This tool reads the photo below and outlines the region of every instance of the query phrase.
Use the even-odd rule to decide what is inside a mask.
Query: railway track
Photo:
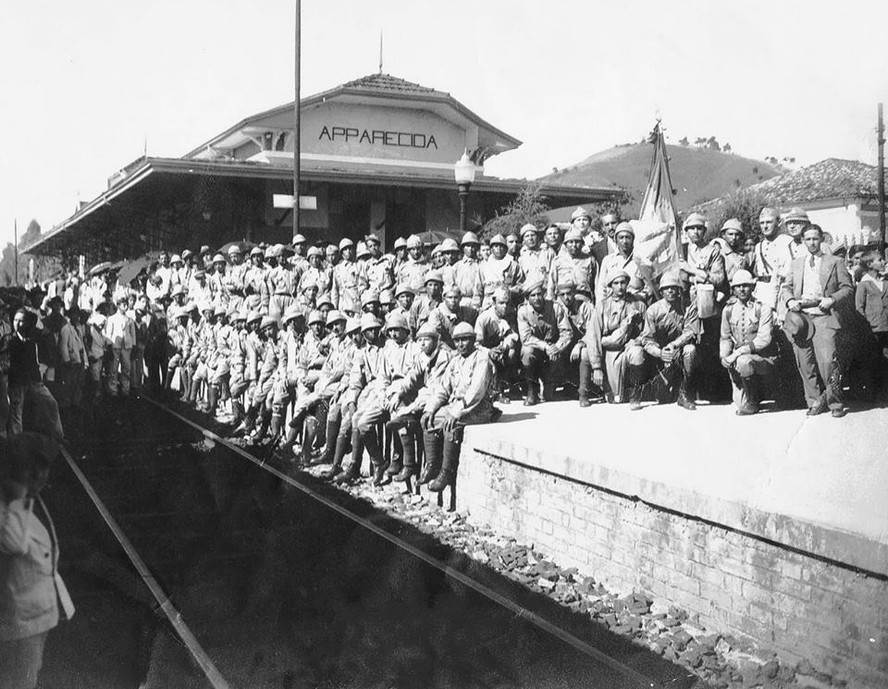
[[[95,524],[74,558],[73,570],[104,552],[113,563],[118,581],[125,570],[129,579],[111,586],[128,591],[129,605],[149,609],[155,621],[137,654],[145,666],[135,674],[135,686],[290,687],[445,687],[678,687],[705,686],[686,672],[572,614],[410,527],[323,483],[261,459],[202,425],[193,415],[146,398],[136,404],[140,424],[118,426],[82,445],[76,457],[66,453],[65,460],[113,539],[97,535]],[[47,688],[59,676],[49,662]]]

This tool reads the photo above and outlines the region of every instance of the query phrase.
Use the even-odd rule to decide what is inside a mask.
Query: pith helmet
[[[586,209],[580,206],[579,206],[571,213],[571,222],[579,218],[584,217],[588,218],[591,222],[592,218],[591,213]]]
[[[373,329],[378,329],[382,327],[381,321],[375,315],[366,313],[361,316],[360,327],[362,332]]]
[[[473,327],[468,322],[459,322],[454,328],[452,332],[452,339],[456,340],[463,338],[475,338],[475,332]]]
[[[467,231],[463,236],[461,240],[461,246],[472,245],[480,245],[480,241],[477,235],[473,232]]]
[[[741,285],[755,285],[755,279],[749,271],[741,269],[735,272],[730,281],[731,288]]]
[[[701,227],[706,228],[706,219],[702,214],[698,213],[691,213],[685,220],[683,224],[683,229],[687,229],[693,227]]]

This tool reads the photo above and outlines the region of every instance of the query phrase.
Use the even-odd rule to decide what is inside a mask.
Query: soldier
[[[306,256],[307,248],[307,241],[304,235],[298,234],[292,239],[292,246],[294,254],[289,261],[294,277],[294,282],[298,285],[301,279],[302,275],[309,266]]]
[[[407,259],[408,250],[407,241],[404,237],[398,237],[395,241],[393,247],[393,254],[391,257],[392,269],[396,277],[400,268]]]
[[[484,289],[481,266],[478,256],[480,242],[475,232],[466,232],[461,241],[461,246],[464,257],[454,265],[452,275],[453,283],[459,287],[462,293],[462,305],[469,305],[479,309],[483,299]]]
[[[443,299],[443,279],[438,269],[430,269],[425,276],[425,289],[424,293],[420,294],[416,301],[417,319],[417,326],[420,326],[429,320],[431,314],[441,303]]]
[[[309,267],[304,272],[302,278],[310,277],[317,284],[318,288],[319,294],[325,294],[331,291],[332,286],[333,272],[332,267],[324,264],[324,255],[321,249],[313,245],[307,253]]]
[[[207,283],[209,288],[212,304],[227,305],[229,297],[226,287],[225,280],[225,275],[227,264],[224,254],[217,253],[213,256],[212,263],[213,272],[208,277]]]
[[[413,234],[406,241],[407,259],[397,268],[396,277],[398,284],[406,284],[416,292],[421,292],[424,286],[425,276],[430,269],[430,265],[423,255],[423,243],[419,236]]]
[[[439,246],[439,252],[443,260],[443,263],[440,269],[445,288],[449,287],[455,283],[454,276],[455,264],[459,261],[461,252],[455,240],[448,237]]]
[[[334,243],[328,243],[324,249],[325,265],[330,269],[331,273],[340,260],[339,248]]]
[[[594,258],[582,253],[583,241],[580,231],[576,228],[571,228],[566,234],[564,244],[565,249],[558,254],[554,262],[550,276],[550,291],[554,294],[558,293],[560,284],[567,282],[573,283],[577,291],[576,298],[583,300],[590,301],[595,287],[597,272],[597,265]]]
[[[266,251],[266,260],[269,266],[265,283],[269,297],[267,314],[279,322],[288,308],[296,303],[296,293],[297,285],[302,285],[297,280],[296,273],[281,263],[282,253],[282,247],[273,246]]]
[[[503,235],[497,234],[490,240],[491,256],[481,264],[481,277],[483,285],[484,297],[482,304],[482,309],[487,309],[493,304],[495,291],[503,287],[508,291],[515,303],[521,300],[522,292],[521,284],[524,280],[524,275],[518,263],[507,251],[507,243]]]
[[[585,239],[587,235],[591,232],[593,219],[590,211],[579,205],[572,213],[570,218],[571,224],[571,228],[579,232],[582,239]]]
[[[562,379],[567,350],[572,338],[572,331],[567,311],[560,303],[545,299],[543,280],[538,278],[525,284],[526,302],[519,307],[517,317],[518,328],[521,339],[521,355],[526,385],[524,405],[529,406],[535,405],[539,402],[538,391],[538,380],[543,379],[543,401],[554,400],[555,384]]]
[[[513,301],[511,293],[504,285],[494,291],[492,305],[480,313],[475,323],[476,341],[488,351],[496,370],[499,400],[506,403],[510,402],[506,390],[520,380],[520,340],[515,311],[512,305]]]
[[[463,304],[462,293],[457,285],[452,285],[445,290],[442,303],[430,313],[428,321],[438,331],[441,342],[449,348],[453,348],[452,332],[456,324],[460,322],[467,322],[474,327],[479,312],[472,306]]]
[[[402,283],[397,286],[394,295],[396,302],[393,307],[391,313],[400,314],[406,319],[409,327],[411,337],[415,336],[419,326],[419,308],[415,301],[415,294],[412,288],[407,283]]]
[[[586,351],[592,371],[592,381],[598,388],[609,388],[608,401],[614,403],[625,402],[627,398],[629,366],[643,364],[643,351],[640,345],[640,338],[646,306],[640,298],[628,292],[629,274],[622,270],[615,270],[608,278],[609,295],[595,305],[594,327],[587,327],[585,339]]]
[[[725,221],[721,229],[720,236],[713,239],[713,243],[717,243],[725,264],[726,279],[730,281],[738,270],[749,270],[750,266],[744,251],[745,235],[746,234],[741,221],[735,217]]]
[[[344,238],[339,243],[340,262],[334,269],[331,296],[337,309],[341,310],[348,315],[355,315],[360,313],[360,292],[359,281],[360,269],[355,260],[355,247],[352,239]]]
[[[612,274],[616,270],[624,270],[630,276],[629,292],[637,296],[646,303],[658,298],[658,293],[653,281],[651,265],[644,258],[635,255],[634,248],[635,232],[630,223],[622,222],[617,226],[614,237],[617,247],[617,251],[606,256],[600,265],[598,276],[598,283],[595,296],[597,302],[606,296],[607,287],[604,276]]]
[[[369,256],[365,262],[362,274],[364,288],[374,290],[378,293],[393,286],[394,282],[394,273],[391,256],[382,255],[379,237],[373,234],[368,234],[365,239],[366,246]]]
[[[245,290],[246,274],[249,267],[244,261],[241,247],[237,244],[232,244],[228,250],[228,259],[230,266],[226,273],[225,284],[230,300],[228,305],[239,309],[245,296]]]
[[[760,211],[759,223],[763,238],[755,246],[753,253],[753,272],[757,282],[754,296],[764,305],[775,310],[775,322],[778,326],[783,322],[784,310],[782,306],[778,307],[778,296],[793,257],[790,245],[793,240],[780,232],[779,216],[774,209],[766,207]]]
[[[518,259],[519,264],[525,276],[525,281],[534,281],[541,278],[545,282],[547,278],[547,267],[546,257],[539,244],[539,233],[535,225],[528,223],[521,227],[522,245]]]
[[[486,423],[497,420],[501,413],[493,404],[495,376],[492,363],[486,350],[476,346],[474,329],[467,323],[460,323],[454,330],[454,340],[457,346],[457,353],[450,361],[427,403],[420,422],[423,429],[426,467],[420,480],[420,484],[428,482],[429,491],[438,492],[455,483],[458,467],[464,426]]]
[[[570,364],[577,366],[577,385],[579,406],[584,408],[592,405],[593,396],[596,402],[603,401],[603,396],[598,385],[593,392],[591,363],[586,350],[585,338],[588,330],[595,327],[594,322],[594,309],[590,302],[577,299],[575,295],[575,283],[569,279],[561,282],[558,287],[558,301],[566,308],[572,329],[572,340],[568,347]],[[570,378],[574,379],[572,367]]]
[[[692,300],[688,305],[684,302],[680,277],[673,273],[665,273],[661,279],[659,288],[663,296],[645,312],[645,323],[641,338],[645,356],[644,361],[653,365],[659,375],[672,386],[676,377],[681,378],[676,405],[689,410],[696,410],[692,381],[696,370],[696,340],[699,330],[696,305]],[[630,410],[641,409],[641,396],[642,366],[632,364],[630,368],[630,381],[632,385],[630,396]]]
[[[853,288],[843,259],[822,253],[823,231],[818,225],[811,225],[804,230],[803,240],[808,253],[793,260],[782,290],[782,299],[787,310],[786,331],[792,341],[798,369],[803,383],[809,416],[819,415],[829,409],[833,417],[841,419],[847,412],[843,403],[840,377],[842,353],[835,345],[845,318],[845,309],[852,308]]]
[[[745,270],[738,270],[731,279],[733,296],[726,305],[721,315],[720,357],[722,366],[729,371],[734,389],[733,401],[736,407],[736,414],[740,416],[756,414],[759,410],[761,379],[773,376],[776,372],[777,347],[772,338],[773,320],[772,310],[765,307],[751,296],[756,282],[751,273]]]
[[[517,261],[520,255],[521,243],[520,237],[515,232],[511,232],[505,237],[507,248],[507,252],[513,259]]]

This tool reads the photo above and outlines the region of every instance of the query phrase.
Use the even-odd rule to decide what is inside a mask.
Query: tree
[[[722,151],[726,153],[730,153],[732,152],[732,148],[730,144],[731,143],[726,142],[722,147]]]
[[[482,238],[489,238],[497,234],[506,235],[511,232],[516,232],[525,224],[530,223],[543,228],[548,222],[548,216],[546,212],[550,209],[541,193],[541,183],[537,181],[531,181],[517,194],[515,199],[498,211],[495,216],[484,225],[481,230]]]
[[[685,147],[689,146],[689,141],[687,137],[688,136],[686,136],[681,139],[680,139],[679,143],[680,145]]]
[[[717,201],[706,203],[689,210],[688,212],[700,212],[707,217],[709,230],[707,234],[707,239],[717,236],[722,226],[727,219],[736,218],[741,221],[748,236],[752,236],[757,241],[761,238],[761,234],[758,222],[759,213],[764,206],[774,206],[772,199],[766,194],[750,187],[734,189]]]
[[[15,269],[15,247],[13,243],[8,243],[4,248],[0,257],[0,286],[10,286],[16,284],[24,285],[28,278],[28,266],[31,259],[35,259],[35,278],[39,280],[50,277],[44,273],[52,270],[52,262],[48,259],[34,255],[20,253],[18,257],[18,280],[16,280]],[[28,246],[41,236],[41,228],[38,222],[32,218],[23,234],[19,236],[19,247]]]

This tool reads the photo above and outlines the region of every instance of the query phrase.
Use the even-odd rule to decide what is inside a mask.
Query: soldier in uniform
[[[594,258],[582,253],[583,241],[580,231],[576,228],[571,228],[565,236],[564,249],[560,251],[555,260],[550,275],[550,291],[554,294],[558,293],[560,284],[567,282],[573,283],[577,298],[581,300],[589,300],[594,291],[597,274],[597,265]]]
[[[492,399],[495,386],[495,376],[492,363],[486,350],[476,346],[474,329],[467,323],[459,323],[453,333],[457,349],[456,355],[451,359],[428,401],[420,422],[424,432],[424,444],[427,470],[420,479],[420,483],[432,476],[428,486],[430,491],[439,492],[455,483],[458,467],[464,427],[468,425],[488,423],[497,419],[501,413],[493,404]]]
[[[423,255],[423,244],[421,238],[414,234],[406,240],[407,259],[399,265],[396,274],[398,284],[405,284],[412,288],[415,293],[421,292],[424,286],[425,276],[430,269],[430,265]]]
[[[511,291],[504,286],[500,286],[494,292],[492,305],[480,313],[475,324],[476,339],[479,345],[487,349],[494,364],[497,376],[499,399],[504,402],[509,402],[506,392],[507,388],[517,383],[520,378],[520,339]]]
[[[336,308],[347,314],[353,316],[360,313],[360,291],[359,282],[360,269],[355,260],[355,250],[354,243],[351,239],[345,238],[339,242],[340,263],[334,268],[331,295]]]
[[[380,293],[386,289],[390,289],[394,283],[394,273],[391,256],[382,255],[379,238],[375,235],[370,233],[365,239],[365,244],[370,255],[365,262],[362,274],[362,284],[365,289],[370,289]]]
[[[659,297],[653,281],[651,265],[643,258],[635,255],[634,248],[635,233],[630,223],[622,222],[617,227],[614,236],[618,251],[607,256],[601,261],[596,292],[596,301],[600,301],[606,295],[607,289],[604,276],[612,274],[616,270],[624,270],[630,276],[629,291],[647,303]]]
[[[481,307],[484,292],[484,288],[481,269],[481,263],[478,258],[478,251],[481,244],[475,232],[466,232],[461,241],[463,256],[459,261],[454,264],[452,274],[453,284],[459,287],[462,293],[463,305],[470,305],[477,309]]]
[[[538,380],[543,379],[543,401],[550,401],[554,399],[555,386],[558,381],[562,380],[566,356],[573,334],[567,311],[560,303],[545,299],[543,280],[539,278],[525,284],[526,302],[519,307],[517,315],[518,328],[521,339],[521,355],[526,385],[524,405],[531,406],[538,403]]]
[[[325,265],[330,269],[331,273],[340,260],[339,248],[333,243],[326,244],[324,251]]]
[[[758,414],[762,378],[773,376],[776,372],[777,348],[772,338],[773,322],[773,312],[752,297],[755,280],[747,270],[738,270],[731,279],[733,296],[726,305],[721,315],[720,358],[722,366],[729,371],[734,389],[733,397],[737,416]]]
[[[455,240],[448,237],[439,246],[439,253],[443,259],[443,263],[440,269],[445,288],[449,287],[455,283],[454,276],[455,265],[460,259],[461,252]]]
[[[407,241],[404,237],[398,237],[393,244],[393,255],[391,256],[391,260],[393,272],[396,276],[401,266],[407,259],[408,252]]]
[[[676,376],[681,378],[677,400],[677,405],[688,410],[696,410],[692,380],[696,371],[696,341],[699,331],[696,303],[685,303],[680,276],[673,273],[665,273],[661,279],[660,288],[663,297],[646,310],[644,328],[641,337],[645,363],[653,366],[657,375],[663,375],[672,385]],[[630,380],[632,387],[630,394],[630,410],[641,409],[641,384],[643,377],[642,365],[630,365]]]
[[[719,237],[713,239],[713,243],[717,243],[722,257],[724,261],[726,278],[728,283],[738,270],[744,270],[749,271],[750,266],[743,248],[746,234],[741,221],[735,217],[725,221],[721,229]]]
[[[803,235],[806,228],[811,224],[808,214],[801,207],[793,207],[782,218],[785,231],[792,241],[789,245],[793,259],[807,254],[803,239]]]
[[[524,275],[518,263],[507,251],[507,243],[503,235],[497,234],[490,240],[491,256],[481,263],[481,277],[483,285],[484,297],[482,304],[482,309],[487,309],[493,304],[495,292],[501,288],[506,288],[515,303],[521,300],[522,292],[521,286],[524,280]]]
[[[525,276],[525,281],[535,281],[542,278],[545,287],[548,275],[547,270],[546,256],[540,246],[539,231],[533,224],[527,223],[521,229],[522,245],[518,259],[519,264]]]
[[[438,269],[430,269],[425,275],[425,288],[416,301],[417,321],[417,326],[420,326],[429,320],[432,312],[442,303],[443,297],[443,279]]]
[[[558,285],[558,301],[566,308],[572,329],[572,338],[569,348],[569,360],[571,368],[570,380],[577,380],[578,398],[580,408],[591,406],[594,397],[596,401],[603,401],[603,395],[598,385],[593,389],[591,363],[586,348],[586,334],[589,329],[595,327],[593,322],[595,317],[593,305],[588,301],[576,299],[576,286],[572,279],[566,279]]]
[[[312,246],[307,253],[307,258],[309,266],[303,274],[303,278],[308,277],[314,280],[318,287],[319,294],[326,294],[330,292],[332,287],[333,269],[324,263],[324,256],[322,250],[316,246]]]
[[[479,312],[472,306],[464,304],[460,288],[454,284],[447,288],[444,293],[443,301],[430,313],[428,321],[438,331],[441,342],[449,348],[453,348],[452,332],[456,324],[460,322],[467,322],[474,327]]]
[[[760,210],[759,223],[763,238],[755,246],[753,253],[753,273],[757,282],[754,296],[764,305],[775,310],[775,324],[780,325],[785,314],[783,307],[778,307],[778,296],[794,255],[790,246],[793,240],[788,236],[780,232],[779,216],[776,210],[767,207]]]

